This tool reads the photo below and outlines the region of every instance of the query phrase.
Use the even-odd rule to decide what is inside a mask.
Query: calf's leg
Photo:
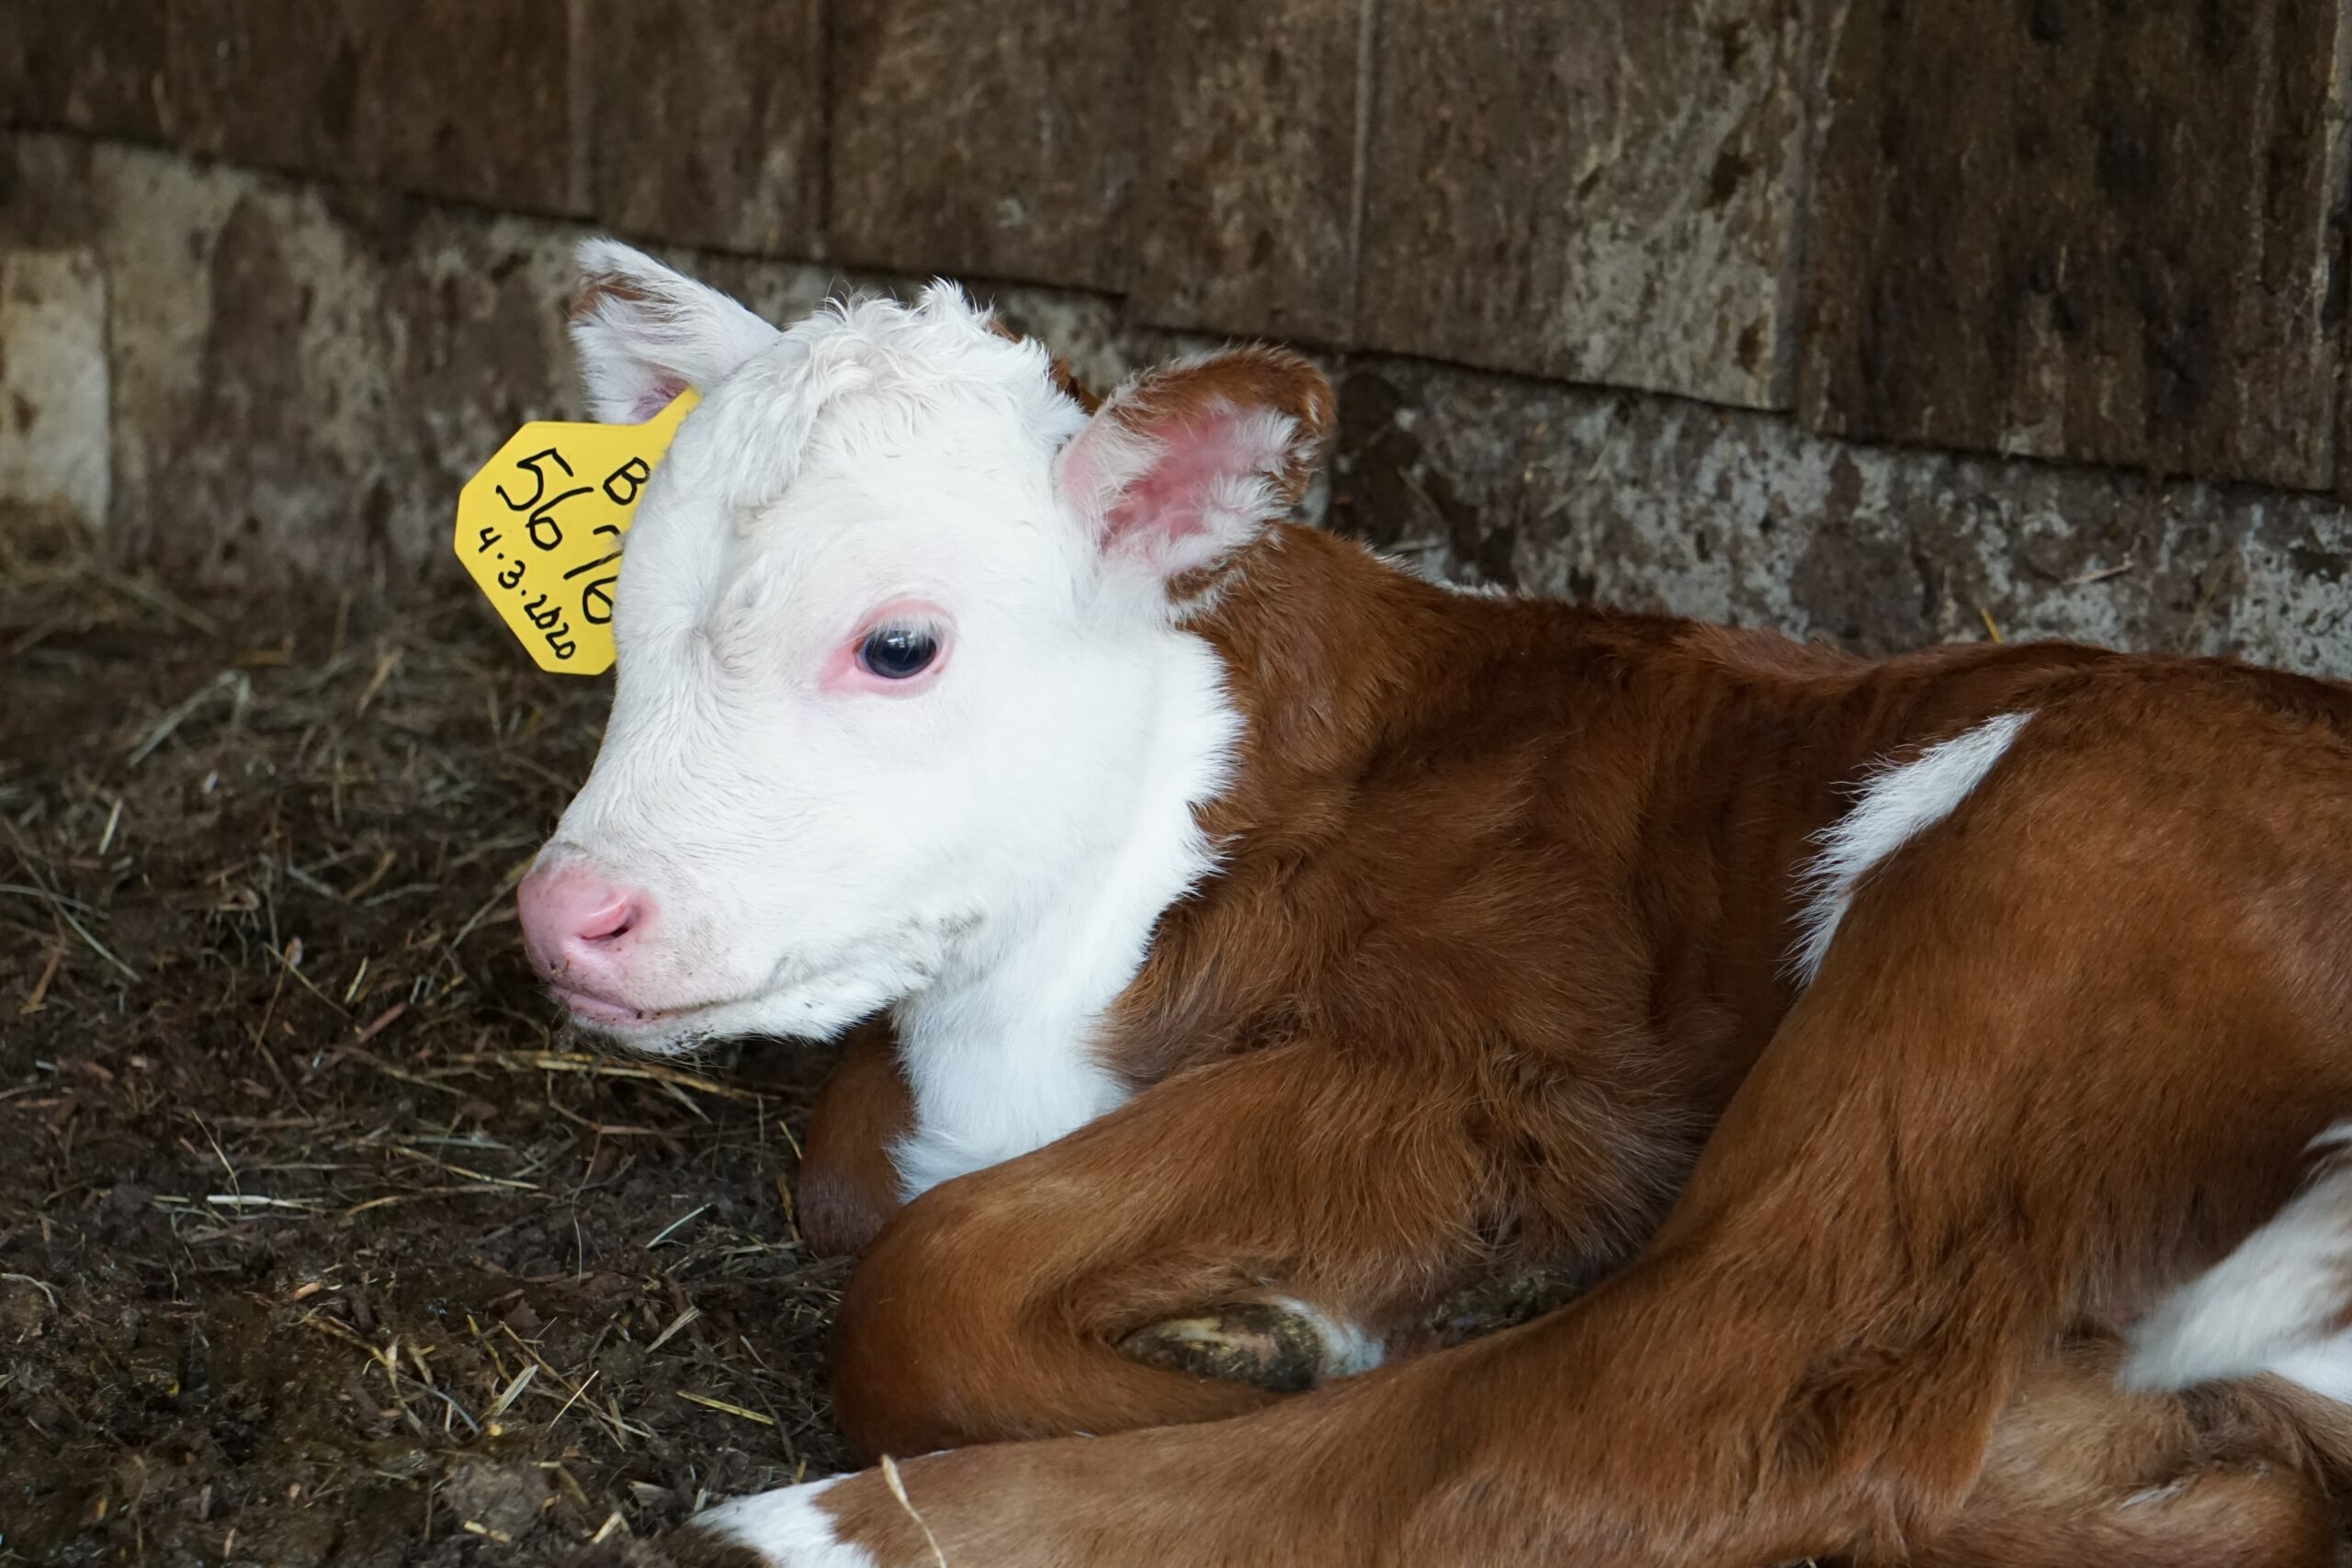
[[[2206,1568],[2216,1563],[2333,1565],[2342,1525],[2328,1477],[2341,1467],[2350,1412],[2273,1378],[2215,1385],[2184,1396],[2124,1392],[2115,1383],[2122,1349],[2109,1337],[2076,1341],[2033,1371],[1996,1421],[1981,1474],[1951,1528],[1894,1558],[1857,1562],[1855,1568],[2073,1568],[2085,1564],[2131,1565],[2134,1568]]]
[[[1182,1074],[1047,1147],[927,1191],[883,1231],[849,1281],[836,1322],[833,1385],[842,1428],[866,1453],[918,1453],[958,1444],[1214,1419],[1257,1408],[1285,1384],[1362,1370],[1380,1359],[1380,1341],[1480,1260],[1477,1224],[1489,1170],[1446,1092],[1421,1075],[1346,1059],[1324,1047],[1292,1044]]]
[[[904,1206],[890,1147],[912,1127],[913,1106],[894,1036],[877,1022],[854,1032],[822,1090],[807,1133],[798,1178],[798,1217],[803,1240],[820,1257],[854,1256],[865,1252]],[[1282,1393],[1295,1392],[1317,1381],[1348,1348],[1330,1343],[1330,1322],[1306,1303],[1260,1293],[1250,1299],[1233,1299],[1230,1280],[1215,1283],[1222,1300],[1184,1303],[1181,1315],[1131,1328],[1117,1341],[1118,1351],[1133,1360]],[[1165,1117],[1153,1117],[1153,1136],[1166,1135]],[[1020,1209],[1016,1178],[1016,1195],[999,1203]],[[926,1217],[918,1224],[933,1227],[947,1222]],[[901,1266],[887,1261],[874,1266],[877,1271]]]
[[[902,1205],[899,1175],[889,1150],[913,1125],[912,1094],[900,1066],[895,1032],[878,1019],[859,1026],[849,1037],[840,1059],[821,1090],[808,1129],[798,1173],[797,1209],[802,1239],[820,1257],[852,1256],[863,1251]]]

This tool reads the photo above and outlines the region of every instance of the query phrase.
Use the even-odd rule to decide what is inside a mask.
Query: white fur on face
[[[962,296],[942,287],[913,308],[869,300],[825,311],[754,346],[707,385],[650,484],[630,535],[615,611],[618,681],[603,751],[542,859],[579,863],[643,899],[650,917],[630,935],[621,1001],[643,1017],[604,1031],[640,1049],[676,1050],[718,1034],[825,1035],[896,1003],[919,1125],[899,1154],[911,1190],[1045,1143],[1117,1103],[1125,1090],[1091,1060],[1092,1027],[1140,964],[1155,920],[1212,865],[1192,810],[1221,789],[1238,729],[1215,655],[1171,616],[1157,577],[1115,569],[1099,547],[1101,530],[1055,487],[1053,460],[1086,416],[1051,384],[1043,350],[997,336]],[[934,613],[946,646],[936,675],[907,694],[839,681],[848,654],[877,609],[908,603]],[[663,344],[664,356],[709,366],[741,347],[741,320],[673,302],[687,281],[662,274],[632,285],[616,310],[658,297],[667,321],[712,320],[730,345]],[[641,352],[644,332],[611,326],[581,335],[583,353]],[[640,377],[625,367],[591,378],[626,388]]]

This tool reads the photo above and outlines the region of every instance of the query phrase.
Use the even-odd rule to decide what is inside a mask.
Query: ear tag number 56
[[[473,579],[538,665],[548,671],[594,676],[611,668],[615,655],[609,624],[621,557],[621,539],[634,516],[642,490],[696,396],[689,389],[651,420],[635,426],[538,421],[524,425],[463,488],[458,502],[454,548]]]

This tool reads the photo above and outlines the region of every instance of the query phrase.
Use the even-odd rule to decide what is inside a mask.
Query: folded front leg
[[[851,1279],[836,1322],[836,1407],[842,1427],[866,1453],[916,1454],[957,1444],[1213,1419],[1260,1407],[1276,1391],[1363,1370],[1380,1360],[1383,1342],[1481,1260],[1478,1217],[1490,1188],[1473,1129],[1430,1100],[1427,1080],[1306,1044],[1272,1048],[1179,1076],[1043,1150],[947,1183],[919,1198],[886,1230]]]

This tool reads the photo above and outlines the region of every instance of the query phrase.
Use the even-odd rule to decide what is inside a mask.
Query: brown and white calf
[[[2352,1100],[2352,691],[2281,672],[2056,646],[1957,648],[1873,664],[1752,632],[1443,590],[1282,516],[1309,473],[1332,399],[1304,361],[1247,349],[1154,370],[1089,412],[1035,344],[1009,340],[953,290],[829,310],[782,333],[646,258],[592,244],[576,330],[603,417],[640,418],[688,385],[703,393],[644,499],[618,592],[618,686],[603,754],[521,894],[529,949],[583,1024],[650,1051],[729,1033],[832,1034],[885,1008],[892,1025],[854,1047],[813,1132],[803,1205],[820,1239],[868,1247],[842,1303],[836,1371],[840,1419],[866,1451],[902,1455],[903,1501],[878,1472],[736,1501],[704,1517],[701,1543],[794,1568],[1611,1563],[2329,1562],[2352,1419],[2352,1186],[2333,1135]],[[1409,1355],[1430,1306],[1478,1279],[1541,1261],[1600,1281],[1566,1308],[1464,1346]],[[1306,1325],[1324,1386],[1289,1397],[1127,1352],[1169,1323],[1208,1342],[1268,1323]]]

